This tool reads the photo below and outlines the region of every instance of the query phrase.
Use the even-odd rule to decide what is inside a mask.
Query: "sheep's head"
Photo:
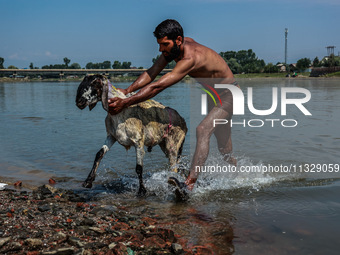
[[[81,109],[83,109],[87,107],[85,106],[89,106],[90,111],[91,110],[96,106],[97,102],[102,100],[103,89],[103,85],[107,79],[105,76],[98,74],[94,74],[92,75],[87,75],[80,84],[77,91],[76,102],[77,107]]]

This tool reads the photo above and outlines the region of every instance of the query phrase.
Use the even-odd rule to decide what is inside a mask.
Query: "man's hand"
[[[117,88],[117,90],[121,91],[124,95],[128,94],[127,89]]]
[[[125,100],[117,97],[116,97],[108,100],[109,108],[108,107],[108,112],[112,115],[114,115],[120,113],[123,109],[127,107],[127,104],[123,101]]]

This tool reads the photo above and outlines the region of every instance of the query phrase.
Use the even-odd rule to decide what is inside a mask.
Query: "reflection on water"
[[[35,184],[45,183],[52,176],[57,179],[60,187],[72,188],[80,192],[87,193],[90,199],[105,203],[119,203],[137,212],[157,218],[161,224],[174,230],[185,237],[185,247],[205,246],[220,254],[336,254],[340,224],[339,173],[333,173],[208,173],[202,173],[188,203],[179,204],[173,203],[173,195],[167,184],[168,177],[176,174],[168,172],[168,161],[161,150],[156,146],[151,153],[146,153],[144,165],[146,187],[149,194],[143,199],[136,198],[138,180],[135,171],[135,152],[126,150],[117,144],[112,147],[101,163],[93,190],[83,190],[80,184],[88,175],[95,156],[105,139],[104,112],[100,104],[91,111],[78,109],[74,102],[78,83],[0,83],[0,177],[9,180],[21,180]],[[287,79],[239,80],[245,96],[247,87],[254,87],[254,108],[267,110],[271,104],[271,87],[303,87],[311,91],[312,99],[306,106],[313,116],[305,117],[296,108],[289,109],[289,118],[298,119],[299,125],[295,128],[265,128],[234,127],[232,133],[234,153],[238,161],[238,171],[242,166],[279,165],[298,165],[306,163],[339,164],[339,131],[340,94],[339,79],[309,79],[303,80]],[[159,94],[156,99],[166,105],[174,108],[186,119],[190,130],[194,131],[200,119],[190,119],[192,113],[201,108],[192,108],[193,95],[189,83],[180,83]],[[190,166],[191,154],[190,141],[196,140],[192,131],[185,140],[182,164],[186,169]],[[225,165],[224,160],[217,154],[216,141],[212,138],[210,156],[206,165]],[[128,83],[114,84],[118,87],[127,87]],[[254,118],[247,111],[244,118]],[[282,118],[279,112],[272,118]]]

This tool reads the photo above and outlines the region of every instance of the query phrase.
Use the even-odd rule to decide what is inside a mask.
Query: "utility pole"
[[[288,28],[285,28],[285,63],[286,69],[289,73],[289,67],[287,67],[287,46],[288,48],[287,44],[288,30]]]
[[[287,64],[287,42],[288,32],[288,28],[285,28],[285,64]]]

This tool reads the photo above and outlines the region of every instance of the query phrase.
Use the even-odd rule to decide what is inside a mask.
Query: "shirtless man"
[[[154,34],[159,45],[159,50],[162,54],[152,67],[142,74],[126,89],[120,89],[126,94],[139,90],[137,94],[125,99],[115,98],[109,99],[109,110],[110,114],[117,114],[125,108],[143,101],[150,99],[165,89],[175,84],[188,75],[198,80],[203,86],[214,87],[214,84],[233,84],[237,86],[233,74],[227,64],[221,56],[211,49],[206,47],[183,35],[183,30],[180,24],[174,20],[165,20],[156,27]],[[213,119],[231,119],[233,112],[233,99],[230,90],[217,90],[221,98],[222,104],[215,105],[208,101],[208,106],[209,112],[196,129],[197,142],[195,151],[190,169],[190,173],[185,182],[181,183],[174,177],[169,178],[168,182],[176,187],[175,193],[178,199],[187,199],[187,190],[192,190],[199,174],[195,169],[196,166],[203,166],[209,154],[209,143],[212,133],[217,138],[218,148],[220,152],[229,163],[236,165],[236,160],[231,156],[232,146],[230,125],[223,125],[213,126]],[[170,72],[164,75],[157,81],[153,82],[156,77],[173,59],[176,63],[175,68]]]

